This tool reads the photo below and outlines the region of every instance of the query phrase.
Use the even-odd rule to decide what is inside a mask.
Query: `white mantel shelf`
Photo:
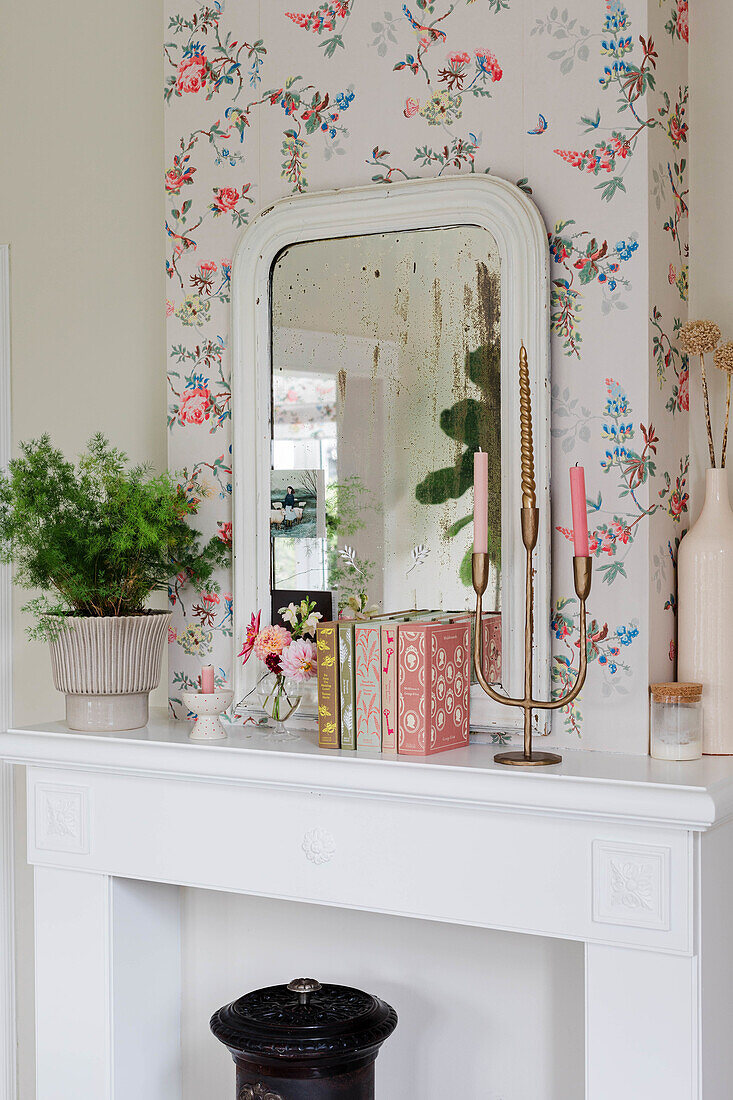
[[[508,769],[493,763],[494,748],[482,745],[421,760],[320,750],[307,732],[282,739],[250,726],[231,728],[227,741],[208,744],[189,742],[187,725],[159,716],[144,730],[114,735],[72,733],[59,723],[0,733],[0,759],[28,766],[28,857],[35,874],[37,1100],[180,1100],[180,885],[583,941],[586,961],[586,1098],[599,1100],[730,1100],[733,1078],[733,1046],[728,1039],[733,1006],[733,758],[679,764],[579,749],[565,750],[563,764],[549,769]]]
[[[145,729],[113,734],[74,733],[62,721],[14,730],[0,736],[0,757],[16,763],[117,772],[127,774],[348,793],[391,799],[455,803],[479,807],[540,813],[557,813],[673,825],[696,830],[708,828],[733,816],[733,758],[705,757],[698,761],[677,763],[653,760],[649,757],[564,748],[562,764],[547,768],[510,768],[494,763],[495,746],[478,744],[419,760],[376,753],[320,749],[315,735],[301,730],[287,741],[277,741],[271,731],[262,732],[251,726],[232,726],[226,741],[198,743],[188,739],[189,723],[168,719],[162,714],[153,716]]]

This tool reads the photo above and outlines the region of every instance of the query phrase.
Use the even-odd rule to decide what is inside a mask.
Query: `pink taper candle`
[[[474,553],[486,553],[488,549],[488,453],[480,451],[474,453],[474,542],[473,547]]]
[[[584,557],[589,556],[588,526],[584,468],[579,466],[570,467],[570,479],[574,545],[574,554],[578,557]]]
[[[209,694],[214,693],[215,689],[214,670],[214,665],[204,665],[201,670],[200,679],[201,693]]]

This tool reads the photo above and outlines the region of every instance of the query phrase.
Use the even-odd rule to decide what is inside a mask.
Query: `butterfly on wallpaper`
[[[540,113],[538,117],[538,122],[536,127],[526,132],[530,135],[536,135],[544,133],[548,127],[548,123],[546,117]]]
[[[446,39],[446,35],[443,31],[424,25],[419,24],[414,18],[406,5],[403,5],[402,10],[414,30],[427,37],[431,44],[436,41]]]

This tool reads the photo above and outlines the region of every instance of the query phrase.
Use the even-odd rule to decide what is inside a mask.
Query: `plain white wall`
[[[208,1021],[213,1011],[246,991],[305,975],[362,988],[386,999],[399,1012],[398,1028],[382,1049],[377,1065],[378,1100],[436,1100],[448,1097],[485,1100],[581,1100],[584,1095],[584,965],[583,944],[305,904],[190,890],[184,892],[183,1100],[225,1100],[234,1092],[234,1066],[226,1049],[209,1033]],[[480,853],[475,872],[481,874]]]
[[[163,194],[162,1],[139,0],[91,5],[80,0],[39,0],[32,4],[5,4],[0,42],[0,102],[2,106],[2,155],[0,171],[0,241],[11,245],[12,407],[14,443],[48,432],[59,446],[73,455],[93,432],[101,429],[136,460],[148,459],[161,469],[166,466]],[[23,771],[17,768],[16,854],[19,1069],[20,1100],[34,1098],[33,1044],[32,877],[25,862]],[[52,687],[48,654],[42,645],[27,643],[17,598],[14,636],[15,722],[62,716],[64,702]]]
[[[148,459],[161,469],[166,465],[165,395],[163,125],[161,37],[163,18],[160,0],[129,0],[119,5],[90,5],[82,0],[41,0],[31,5],[8,5],[4,11],[0,79],[0,101],[3,105],[2,169],[0,173],[0,240],[11,245],[12,406],[14,443],[48,433],[67,454],[77,454],[93,431],[102,430],[136,460]],[[63,700],[53,689],[46,647],[26,642],[24,617],[15,614],[15,721],[22,723],[63,715]]]

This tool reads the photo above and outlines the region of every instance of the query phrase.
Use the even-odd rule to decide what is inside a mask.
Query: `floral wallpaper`
[[[675,557],[688,514],[688,367],[676,336],[686,317],[688,246],[687,0],[569,0],[564,7],[547,0],[371,0],[333,0],[292,10],[296,0],[218,0],[201,6],[170,0],[165,35],[167,299],[170,463],[201,502],[200,525],[231,545],[230,281],[232,252],[243,229],[258,210],[291,193],[454,173],[495,173],[530,193],[546,219],[552,262],[553,610],[553,684],[560,691],[571,676],[578,652],[578,606],[572,590],[568,465],[585,464],[595,561],[588,683],[576,705],[556,715],[551,741],[645,754],[648,681],[673,676],[675,644]],[[180,577],[170,590],[174,613],[169,650],[171,713],[184,718],[180,692],[193,684],[201,660],[214,661],[220,681],[230,678],[233,643],[231,579],[225,574],[219,592],[194,598]]]

